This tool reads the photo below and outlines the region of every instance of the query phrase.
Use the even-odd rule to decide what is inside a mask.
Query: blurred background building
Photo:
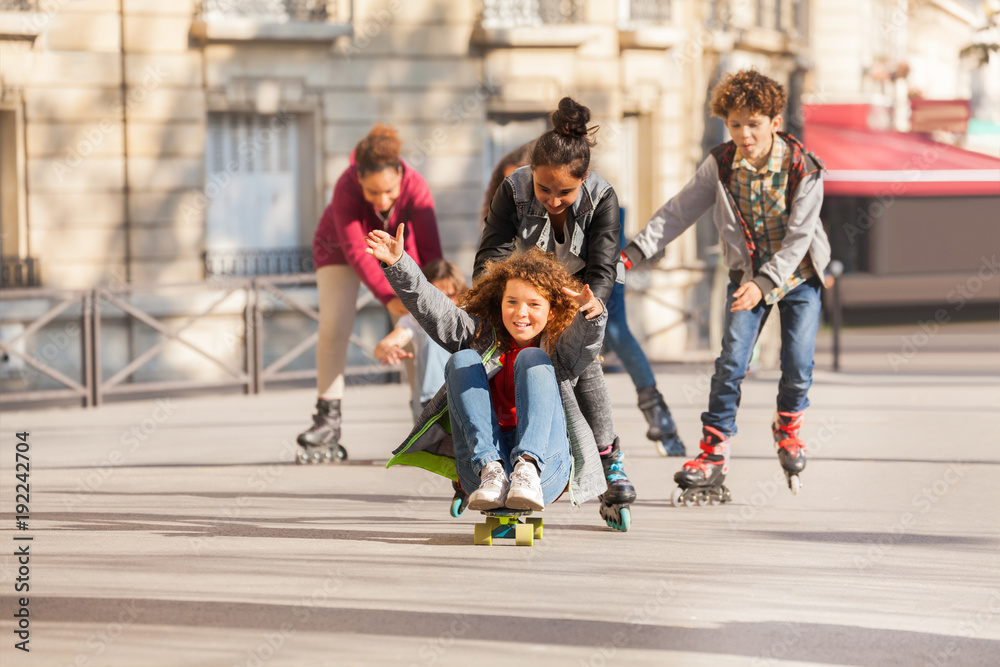
[[[132,0],[0,0],[0,244],[6,305],[0,316],[0,340],[15,340],[21,354],[46,344],[43,332],[94,307],[106,324],[90,343],[96,377],[163,379],[205,375],[205,356],[176,341],[155,351],[158,330],[97,292],[32,330],[32,318],[51,311],[10,288],[31,286],[62,290],[105,290],[214,351],[244,371],[272,360],[307,377],[312,352],[301,331],[314,327],[306,312],[277,295],[265,302],[266,343],[246,340],[261,322],[261,290],[250,282],[209,308],[222,280],[309,273],[311,235],[354,146],[375,122],[390,122],[402,132],[405,159],[425,176],[434,194],[445,253],[471,272],[486,181],[499,156],[546,130],[548,113],[565,94],[588,104],[600,129],[593,167],[619,191],[628,237],[692,176],[708,147],[727,139],[722,123],[707,114],[707,93],[722,72],[753,66],[785,83],[791,96],[785,126],[827,160],[835,179],[824,213],[838,257],[847,267],[845,298],[860,306],[939,303],[997,247],[1000,188],[1000,58],[997,52],[996,3],[960,0]],[[630,273],[630,319],[651,360],[688,360],[709,357],[712,290],[718,291],[715,230],[701,223],[670,247],[654,270]],[[384,327],[382,310],[360,303],[359,342],[371,341]],[[53,354],[85,374],[86,356],[68,354],[74,343]],[[972,295],[988,303],[1000,299],[999,277]],[[295,279],[303,309],[316,306],[307,280]],[[189,284],[185,295],[154,295],[153,286]],[[6,354],[7,382],[25,364]],[[236,316],[237,328],[220,335],[221,318]],[[148,362],[125,373],[131,361],[146,356]]]

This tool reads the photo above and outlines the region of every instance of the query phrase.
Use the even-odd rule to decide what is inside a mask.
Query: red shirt
[[[536,343],[519,348],[514,348],[500,356],[499,361],[502,365],[501,369],[490,379],[490,393],[495,412],[502,431],[512,431],[516,426],[517,421],[516,414],[514,365],[517,354],[522,350],[529,347],[537,347]]]
[[[330,204],[325,209],[314,236],[313,253],[315,267],[349,264],[373,295],[385,304],[396,296],[384,275],[377,260],[366,252],[365,236],[374,229],[382,229],[394,236],[400,223],[406,223],[404,249],[422,268],[427,262],[443,257],[432,196],[426,183],[419,173],[404,163],[399,195],[387,220],[383,221],[372,205],[365,200],[352,157],[352,164],[337,181]]]

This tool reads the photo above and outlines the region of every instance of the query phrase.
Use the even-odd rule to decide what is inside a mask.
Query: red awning
[[[828,173],[824,174],[824,195],[876,196],[1000,196],[1000,159],[934,142],[919,135],[809,124],[804,129],[804,145],[824,162]]]

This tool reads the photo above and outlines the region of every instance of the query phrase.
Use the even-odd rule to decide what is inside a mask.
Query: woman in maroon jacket
[[[401,143],[395,129],[378,123],[355,148],[351,164],[338,180],[330,203],[324,212],[314,237],[313,252],[318,288],[320,321],[317,348],[318,400],[312,426],[298,437],[300,463],[326,461],[346,457],[346,450],[339,445],[344,378],[349,340],[353,327],[356,302],[361,281],[383,303],[394,320],[408,312],[387,282],[377,260],[367,253],[366,235],[372,230],[381,229],[393,235],[401,222],[406,224],[405,250],[421,265],[442,257],[442,253],[432,197],[424,179],[400,158]]]

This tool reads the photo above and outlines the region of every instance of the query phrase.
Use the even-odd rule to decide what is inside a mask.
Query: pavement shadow
[[[1000,652],[1000,641],[970,637],[835,624],[775,622],[731,622],[700,628],[652,624],[645,617],[615,621],[398,610],[330,607],[226,601],[64,597],[32,597],[32,613],[50,623],[107,623],[119,620],[125,607],[131,610],[136,624],[145,626],[235,629],[306,632],[418,638],[439,644],[444,636],[449,642],[496,641],[498,628],[521,644],[594,649],[596,657],[620,650],[665,650],[748,657],[767,662],[776,659],[840,665],[901,665],[926,664],[939,654],[964,665],[990,665]],[[2,596],[2,609],[15,608],[14,596]]]

